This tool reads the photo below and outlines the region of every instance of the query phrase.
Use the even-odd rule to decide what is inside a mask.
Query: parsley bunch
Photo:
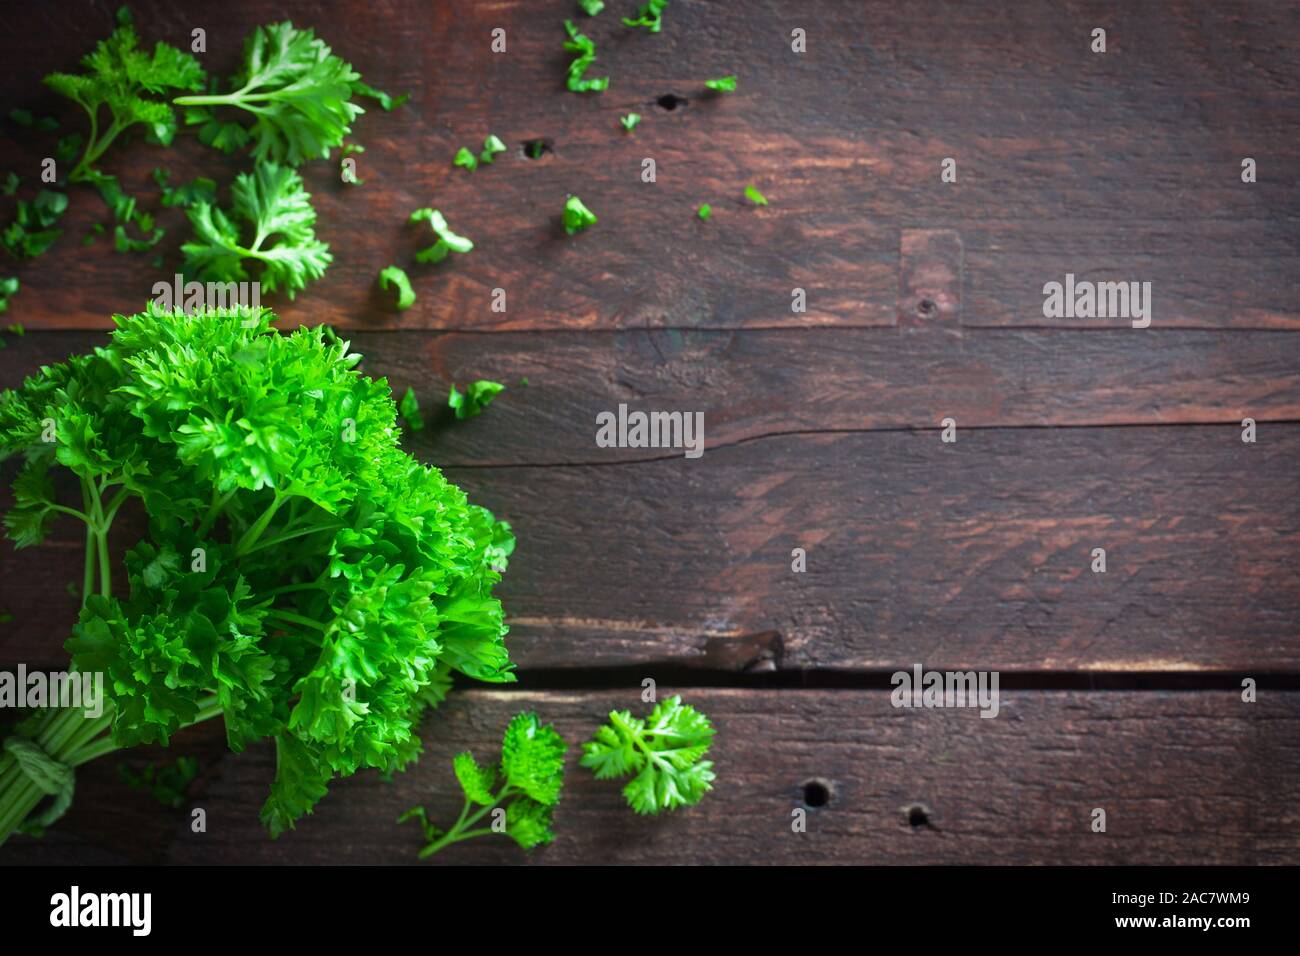
[[[238,174],[231,189],[233,208],[229,215],[202,198],[193,201],[187,213],[196,235],[183,245],[185,275],[200,279],[226,282],[248,280],[245,259],[261,263],[260,285],[264,291],[287,290],[291,298],[311,280],[319,279],[332,260],[327,244],[315,238],[314,227],[316,215],[300,176],[293,169],[267,162],[255,164],[253,174]],[[240,220],[253,236],[245,243],[240,236]]]
[[[0,392],[0,456],[23,456],[5,526],[19,548],[39,544],[55,520],[69,516],[86,525],[83,607],[67,645],[76,671],[103,673],[107,705],[98,719],[70,709],[43,712],[21,724],[0,755],[0,843],[21,824],[46,825],[71,799],[73,767],[120,747],[168,740],[185,726],[221,715],[232,751],[268,737],[276,742],[277,773],[261,817],[273,835],[293,826],[324,794],[331,778],[369,768],[389,773],[407,765],[421,750],[416,731],[423,709],[444,697],[453,671],[488,682],[512,682],[501,604],[491,593],[515,543],[509,529],[442,476],[401,450],[391,389],[355,370],[360,357],[321,327],[278,335],[266,310],[231,309],[191,316],[150,306],[143,314],[121,317],[108,345],[43,369],[15,390]],[[115,518],[130,502],[148,515],[148,530],[116,568],[107,543]],[[54,472],[69,471],[80,484],[79,500],[64,503],[55,494]],[[56,798],[48,813],[33,813],[45,793]]]
[[[202,140],[230,152],[251,142],[254,158],[296,166],[312,158],[328,158],[331,149],[341,146],[354,118],[365,111],[350,100],[354,94],[385,96],[360,83],[360,76],[309,29],[298,29],[289,21],[257,28],[245,43],[243,68],[232,81],[237,88],[230,93],[181,96],[174,103],[188,108],[186,123],[199,126]],[[254,119],[251,128],[218,121],[208,107],[231,106],[251,114]]]
[[[431,824],[423,807],[412,808],[398,819],[399,823],[412,819],[419,820],[428,842],[418,855],[424,859],[454,842],[502,831],[526,850],[553,841],[552,816],[563,785],[566,743],[552,725],[542,725],[534,713],[524,712],[515,716],[504,733],[499,767],[480,765],[469,751],[456,754],[452,767],[466,798],[460,816],[445,832]],[[497,826],[474,828],[493,809],[503,810]]]

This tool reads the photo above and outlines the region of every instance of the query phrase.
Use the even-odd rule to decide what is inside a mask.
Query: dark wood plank
[[[934,316],[909,318],[905,330],[646,331],[556,334],[350,334],[368,374],[387,377],[398,394],[412,386],[434,427],[406,439],[419,457],[443,466],[602,464],[680,455],[674,450],[596,447],[596,415],[626,402],[630,409],[698,411],[704,413],[706,449],[714,450],[746,441],[792,433],[910,428],[937,429],[945,416],[954,418],[960,428],[1238,423],[1246,416],[1262,423],[1300,420],[1300,352],[1289,333],[1181,331],[1162,334],[1156,347],[1147,332],[1132,330],[1097,336],[1077,331],[987,330],[963,334],[942,306]],[[15,387],[40,367],[105,342],[102,333],[31,333],[0,354],[0,387]],[[454,424],[443,414],[449,385],[487,377],[508,385],[486,416]],[[917,289],[935,290],[934,282],[918,274]]]
[[[1153,281],[1157,308],[1154,328],[1300,328],[1300,314],[1286,294],[1300,270],[1296,239],[1300,166],[1300,12],[1282,3],[1020,3],[1012,10],[940,2],[788,5],[762,0],[740,15],[728,5],[676,0],[659,36],[621,28],[614,10],[584,23],[613,82],[607,93],[583,97],[565,92],[561,19],[575,14],[572,2],[329,5],[297,0],[276,5],[237,4],[216,20],[149,0],[134,5],[147,37],[182,42],[200,19],[210,33],[205,65],[222,76],[234,70],[244,36],[255,25],[283,15],[314,26],[375,84],[416,94],[406,109],[361,118],[361,186],[345,187],[329,162],[306,168],[325,237],[339,258],[323,280],[283,309],[289,321],[392,328],[534,329],[541,328],[890,326],[896,323],[908,230],[949,228],[962,242],[966,325],[1041,324],[1041,284],[1065,274]],[[167,210],[166,266],[78,242],[103,207],[85,188],[76,190],[66,237],[46,259],[15,268],[25,287],[11,315],[32,327],[103,327],[110,312],[138,309],[157,278],[175,269],[182,217]],[[34,5],[8,13],[11,35],[44,38],[11,50],[0,99],[79,121],[38,82],[47,71],[69,68],[111,28],[108,10],[74,5]],[[390,262],[411,266],[422,235],[403,224],[411,209],[433,203],[479,245],[473,254],[434,268],[411,267],[420,298],[413,310],[394,316],[374,282]],[[242,166],[187,140],[165,152],[136,141],[113,150],[102,165],[144,198],[154,195],[148,172],[156,165],[228,179]],[[6,162],[29,181],[52,147],[9,125],[3,132]],[[479,143],[491,131],[511,146],[493,167],[470,174],[449,165],[457,146]],[[589,234],[567,239],[557,225],[564,197],[577,191],[601,218]],[[741,75],[737,94],[704,96],[704,78],[734,71]],[[1098,24],[1110,30],[1110,53],[1089,53],[1088,34]],[[772,206],[755,210],[740,195],[750,181],[768,193]],[[633,109],[647,117],[633,135],[623,134],[616,117]],[[524,156],[522,143],[540,137],[553,147],[538,161]],[[809,30],[807,54],[790,52],[790,29]],[[659,164],[656,184],[640,182],[641,160],[649,155]],[[1259,182],[1239,181],[1243,156],[1258,160]],[[940,161],[958,160],[958,183],[940,183]],[[508,52],[490,53],[490,30],[507,29]],[[808,312],[790,313],[793,287],[808,290]],[[655,104],[667,92],[687,98],[687,105],[668,112]],[[489,310],[495,288],[509,292],[506,313]],[[702,200],[716,208],[708,225],[692,216]]]
[[[520,543],[500,591],[512,621],[511,654],[523,668],[564,668],[667,663],[712,669],[892,669],[918,660],[937,667],[991,666],[1010,670],[1104,672],[1290,670],[1300,666],[1299,506],[1294,495],[1300,425],[1266,425],[1257,444],[1244,445],[1237,427],[959,430],[956,444],[944,444],[936,432],[897,431],[773,437],[709,450],[697,461],[680,457],[605,466],[447,468],[448,475],[516,528]],[[0,544],[0,576],[16,616],[4,645],[5,659],[55,661],[75,609],[64,585],[78,578],[82,543],[68,523],[47,546],[25,553]],[[791,550],[807,549],[808,572],[791,572]],[[1089,570],[1095,547],[1107,549],[1107,573]],[[127,522],[120,528],[120,544],[139,531]]]
[[[208,833],[190,834],[185,811],[160,811],[150,798],[121,787],[107,760],[84,770],[73,812],[44,845],[18,837],[2,853],[10,864],[108,859],[209,863],[412,863],[421,842],[416,827],[393,822],[406,808],[423,803],[437,819],[454,818],[459,806],[449,760],[465,748],[489,760],[510,715],[532,708],[574,744],[554,845],[527,856],[502,837],[468,841],[433,858],[443,863],[1034,863],[1045,864],[1294,863],[1300,856],[1300,693],[1265,691],[1256,704],[1243,704],[1236,692],[1003,692],[999,717],[982,720],[974,710],[904,710],[891,707],[888,691],[782,691],[686,690],[686,698],[711,716],[718,732],[713,752],[718,786],[697,806],[660,819],[637,818],[622,802],[617,783],[597,781],[576,765],[577,743],[588,738],[611,708],[642,710],[637,686],[624,691],[503,693],[477,690],[458,693],[425,723],[426,752],[418,764],[386,785],[371,773],[336,783],[315,814],[276,842],[267,838],[256,818],[273,772],[273,754],[266,746],[220,759],[218,768],[192,787],[190,804],[207,810]],[[792,811],[803,807],[804,784],[813,778],[827,782],[832,797],[826,806],[807,810],[807,833],[791,832]],[[904,808],[924,805],[929,823],[913,827]],[[1107,811],[1107,832],[1091,832],[1092,809]],[[190,741],[177,749],[203,752]]]

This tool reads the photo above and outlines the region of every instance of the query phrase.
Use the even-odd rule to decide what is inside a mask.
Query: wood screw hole
[[[826,806],[830,800],[831,792],[829,784],[825,781],[820,779],[810,779],[803,784],[803,803],[810,808],[818,808]]]
[[[658,97],[657,105],[664,110],[671,111],[679,107],[684,107],[689,103],[686,99],[670,93]]]
[[[929,317],[934,315],[938,310],[938,305],[932,300],[927,298],[919,301],[916,308],[917,314],[922,317]]]

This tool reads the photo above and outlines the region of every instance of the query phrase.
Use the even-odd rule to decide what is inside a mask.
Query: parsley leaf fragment
[[[620,118],[620,122],[625,131],[632,132],[642,119],[641,115],[633,112],[626,115]]]
[[[499,383],[486,380],[478,380],[467,386],[463,394],[452,384],[447,405],[454,411],[456,419],[463,420],[478,416],[506,386]]]
[[[638,10],[637,17],[632,19],[622,18],[623,25],[627,27],[642,27],[653,33],[659,33],[662,27],[662,13],[668,4],[668,0],[650,0]]]
[[[572,235],[589,227],[598,221],[596,215],[589,210],[577,196],[570,196],[566,201],[562,219],[567,235]]]
[[[705,85],[708,89],[720,92],[734,92],[737,87],[737,75],[731,75],[723,77],[707,80]]]
[[[682,704],[680,695],[659,702],[647,719],[635,718],[627,711],[611,711],[607,724],[600,727],[592,740],[584,744],[580,765],[592,771],[598,780],[636,775],[622,790],[628,803],[637,814],[655,814],[698,803],[715,779],[712,762],[702,759],[709,749],[715,732],[707,717],[689,705]]]
[[[394,265],[389,265],[379,272],[379,282],[382,289],[386,290],[393,286],[397,291],[396,307],[400,312],[408,309],[416,300],[416,294],[405,271]]]
[[[0,243],[10,255],[16,258],[33,258],[42,254],[55,242],[63,231],[54,225],[61,219],[68,206],[67,194],[53,190],[41,189],[33,200],[17,200],[16,217],[0,234]]]
[[[744,192],[745,197],[750,200],[753,204],[760,206],[768,206],[768,200],[754,185],[750,184],[746,188]]]
[[[398,405],[399,414],[412,432],[417,432],[423,429],[424,423],[420,411],[418,399],[412,388],[408,386]]]
[[[577,30],[572,21],[565,19],[564,26],[569,38],[564,42],[564,50],[579,54],[569,65],[567,77],[567,89],[572,92],[602,92],[608,88],[609,76],[597,78],[586,78],[585,74],[596,58],[594,41]]]
[[[470,252],[474,247],[472,241],[451,231],[445,219],[439,211],[426,207],[417,210],[411,214],[409,221],[413,223],[427,221],[438,239],[435,244],[418,252],[416,258],[419,263],[439,263],[451,252],[462,254]]]
[[[707,221],[711,218],[712,212],[711,206],[707,203],[702,203],[697,210],[697,216],[702,221]]]

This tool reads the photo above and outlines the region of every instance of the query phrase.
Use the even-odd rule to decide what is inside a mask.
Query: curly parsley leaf
[[[379,282],[382,289],[386,290],[393,286],[397,291],[396,308],[400,311],[404,311],[412,306],[416,300],[416,294],[405,271],[394,265],[390,265],[381,270],[379,274]]]
[[[636,775],[622,790],[628,803],[637,814],[655,814],[698,803],[715,779],[712,762],[702,759],[709,749],[714,731],[707,717],[690,706],[682,704],[678,695],[659,702],[647,719],[635,718],[627,711],[613,711],[591,741],[584,744],[580,765],[591,770],[599,780]]]
[[[226,106],[244,110],[254,118],[246,139],[252,143],[252,154],[257,160],[298,165],[307,160],[328,157],[332,149],[340,147],[355,118],[365,110],[351,101],[360,77],[347,62],[338,57],[309,29],[299,29],[287,21],[257,28],[245,45],[243,67],[233,81],[238,88],[226,94],[213,93],[178,97],[175,104],[203,109]],[[210,130],[207,140],[223,148],[238,148],[243,137],[226,125],[208,126],[215,121],[211,113],[198,112],[186,121],[202,124]]]
[[[91,133],[80,159],[67,177],[72,182],[85,181],[99,158],[122,132],[136,124],[144,124],[153,140],[163,145],[169,145],[176,133],[176,119],[170,103],[163,98],[175,90],[202,90],[205,78],[204,70],[191,55],[159,41],[151,54],[138,48],[140,40],[127,15],[118,17],[120,25],[83,60],[84,73],[54,73],[44,77],[44,83],[58,93],[80,104],[89,117]],[[109,121],[101,122],[100,112],[106,107]]]
[[[457,420],[463,420],[478,416],[506,386],[502,384],[486,380],[478,380],[467,386],[463,394],[452,384],[447,405],[453,410]]]
[[[552,725],[543,725],[535,714],[524,711],[512,719],[504,734],[499,768],[480,765],[469,751],[460,753],[453,758],[453,770],[465,796],[461,814],[450,828],[443,830],[431,824],[423,807],[415,807],[403,814],[397,821],[418,820],[427,842],[418,855],[423,859],[456,842],[499,832],[493,827],[475,826],[493,810],[505,811],[505,834],[526,850],[551,842],[555,838],[552,826],[553,809],[558,802],[562,791],[567,744]]]
[[[261,262],[260,283],[265,292],[286,291],[292,299],[308,282],[320,278],[332,260],[327,244],[316,239],[313,228],[317,217],[299,175],[292,169],[272,163],[257,163],[252,174],[239,174],[232,187],[232,210],[230,214],[204,200],[196,200],[187,213],[196,235],[182,246],[185,273],[198,279],[225,282],[249,280],[245,261]],[[241,226],[251,239],[241,239]]]
[[[570,196],[566,201],[562,218],[563,224],[567,234],[572,235],[589,227],[598,221],[596,215],[587,208],[577,196]]]

